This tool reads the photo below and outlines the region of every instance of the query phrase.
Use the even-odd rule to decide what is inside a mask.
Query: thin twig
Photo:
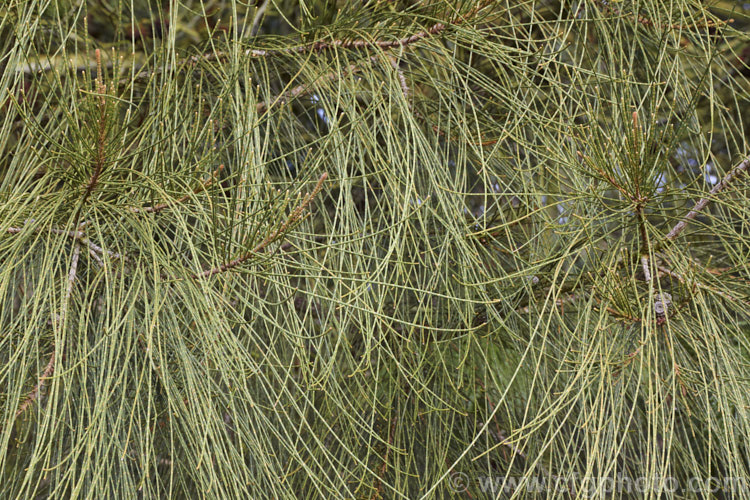
[[[72,294],[73,287],[76,277],[81,246],[76,242],[67,279],[66,292],[60,316],[57,319],[59,325],[64,326],[69,301]],[[39,378],[37,385],[32,390],[18,409],[14,417],[18,418],[38,397],[39,393],[45,382],[53,373],[55,364],[55,352],[54,350],[45,369]],[[61,345],[60,350],[63,350]]]
[[[651,19],[643,15],[634,13],[627,14],[616,8],[609,3],[602,0],[594,0],[594,4],[598,5],[605,14],[610,14],[614,16],[618,16],[632,20],[646,27],[659,27],[663,29],[681,30],[682,31],[714,28],[726,26],[728,24],[734,23],[734,19],[722,20],[718,21],[708,20],[704,22],[698,22],[692,25],[676,23],[672,24],[664,23],[656,23]]]
[[[409,103],[410,90],[403,72],[400,67],[397,59],[393,56],[388,54],[387,56],[392,66],[396,72],[400,83],[405,100]]]
[[[39,378],[39,381],[16,411],[15,417],[17,418],[37,399],[39,392],[43,386],[46,379],[50,377],[54,369],[55,355],[54,350],[51,355],[48,363],[45,369]]]
[[[448,25],[441,23],[436,23],[427,29],[397,40],[347,40],[337,39],[329,42],[319,41],[301,46],[278,49],[247,49],[243,54],[253,57],[265,57],[313,52],[320,52],[336,48],[351,49],[378,48],[385,50],[410,45],[418,41],[438,34],[445,30]],[[210,54],[203,54],[190,57],[187,61],[194,63],[205,61],[219,60],[227,55],[223,51]]]
[[[129,210],[133,213],[157,213],[166,208],[180,204],[189,199],[190,194],[187,194],[175,201],[163,203],[157,205],[145,207],[131,207]],[[203,191],[209,187],[216,179],[221,170],[225,167],[222,163],[213,173],[210,178],[202,183],[201,185],[194,189],[193,194],[196,194]]]
[[[636,323],[642,321],[642,318],[635,317],[621,311],[615,309],[609,306],[605,306],[605,310],[614,316]],[[601,307],[603,300],[595,296],[593,298],[597,303]]]
[[[114,258],[118,258],[123,257],[119,253],[104,249],[98,245],[92,242],[87,237],[83,237],[79,240],[88,246],[90,250],[92,250],[98,254],[102,255],[106,252],[110,257]]]
[[[93,248],[89,247],[88,250],[90,256],[98,263],[100,267],[104,267],[104,263],[100,256],[97,253]]]
[[[727,293],[697,281],[692,281],[693,285],[697,287],[714,293],[732,302],[738,302],[750,307],[750,302],[737,298]],[[678,273],[660,265],[658,269],[662,272],[676,279],[682,283],[686,283],[687,281],[685,277]]]
[[[323,183],[327,178],[327,173],[323,173],[320,177],[312,192],[306,195],[300,203],[291,213],[281,225],[270,233],[250,251],[235,259],[227,263],[217,267],[206,270],[192,276],[193,279],[206,278],[219,273],[224,272],[238,266],[256,254],[264,250],[272,243],[285,234],[289,228],[303,218],[305,211],[312,200],[321,190]]]
[[[671,230],[665,237],[665,241],[674,241],[681,232],[687,227],[688,223],[696,217],[700,211],[704,209],[711,200],[711,196],[715,195],[726,188],[733,180],[741,175],[750,167],[750,157],[735,167],[717,184],[711,190],[708,196],[699,200],[691,211],[678,223]]]
[[[266,57],[278,55],[286,55],[310,52],[320,52],[336,48],[353,49],[379,48],[383,50],[407,46],[419,41],[439,34],[446,30],[450,25],[457,26],[469,21],[480,11],[491,4],[494,0],[485,0],[478,3],[464,15],[458,15],[453,19],[445,23],[437,22],[426,29],[396,40],[366,40],[362,39],[350,40],[335,39],[329,42],[319,41],[296,47],[277,49],[248,49],[243,54],[254,57]],[[204,61],[218,60],[228,55],[223,52],[214,53],[193,56],[187,60],[193,63]]]
[[[47,230],[56,234],[60,234],[67,235],[74,239],[81,239],[85,234],[81,231],[68,231],[55,228],[48,228]],[[10,227],[6,229],[6,233],[14,234],[18,234],[23,231],[23,227]],[[37,222],[33,219],[28,219],[30,220],[25,221],[24,225],[30,223]],[[39,232],[45,229],[39,227],[33,229],[34,232]]]

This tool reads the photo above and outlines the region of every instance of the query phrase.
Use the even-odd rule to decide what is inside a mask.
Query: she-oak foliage
[[[401,498],[614,497],[750,498],[750,229],[747,172],[750,163],[750,11],[729,0],[423,1],[204,0],[156,1],[5,0],[0,10],[0,498]]]

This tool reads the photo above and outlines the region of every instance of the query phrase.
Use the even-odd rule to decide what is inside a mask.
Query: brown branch
[[[717,184],[711,190],[708,196],[699,200],[691,211],[678,223],[671,230],[665,237],[665,241],[674,241],[687,226],[689,222],[695,218],[701,210],[705,208],[711,200],[710,196],[712,196],[724,190],[733,180],[742,175],[750,166],[750,157],[735,167]]]
[[[264,57],[312,52],[320,52],[336,48],[357,49],[378,48],[384,50],[407,46],[422,40],[439,34],[446,30],[450,25],[457,26],[469,21],[481,10],[493,3],[493,0],[485,0],[476,4],[470,11],[462,15],[458,14],[451,20],[444,23],[438,22],[425,29],[408,36],[394,40],[366,40],[362,39],[350,40],[335,39],[329,42],[319,41],[295,47],[279,49],[248,49],[243,54],[254,57]],[[204,61],[218,60],[227,56],[225,52],[214,52],[216,53],[191,56],[187,61],[193,63]]]
[[[445,30],[448,25],[441,23],[436,23],[427,29],[397,40],[345,40],[337,39],[329,42],[319,41],[300,46],[280,49],[249,49],[244,52],[245,55],[255,57],[265,57],[313,52],[320,52],[335,48],[352,49],[377,48],[385,50],[410,45],[418,41],[438,34]],[[201,61],[208,61],[219,60],[227,56],[223,51],[210,54],[203,54],[190,57],[188,61],[192,63],[197,63]]]
[[[277,49],[247,49],[244,54],[253,57],[267,57],[279,55],[287,55],[304,53],[312,51],[319,52],[336,48],[352,48],[356,49],[377,48],[384,50],[407,46],[419,41],[439,34],[446,30],[450,25],[457,26],[463,24],[471,20],[478,12],[492,4],[494,0],[486,0],[477,3],[467,14],[455,16],[453,20],[444,23],[438,22],[425,29],[411,35],[395,40],[366,40],[362,39],[352,40],[334,40],[329,42],[319,41],[296,47]],[[195,55],[182,60],[181,64],[187,63],[196,64],[202,61],[211,61],[225,59],[229,54],[225,52],[218,51],[213,53]],[[158,69],[141,71],[132,77],[132,79],[141,79],[166,70],[172,69],[173,65],[165,65]],[[119,84],[128,84],[131,79],[121,79]]]
[[[24,401],[19,407],[15,415],[16,419],[30,406],[31,406],[38,397],[39,393],[45,382],[53,373],[55,364],[55,352],[54,350],[45,369],[40,376],[37,384],[28,395]],[[80,251],[80,244],[76,243],[74,250],[70,268],[67,279],[66,292],[61,313],[58,319],[58,324],[64,326],[68,305],[76,277]],[[62,350],[62,345],[59,349]]]
[[[281,225],[270,233],[250,251],[231,261],[220,266],[206,270],[192,276],[193,279],[206,278],[219,273],[224,272],[238,266],[255,255],[263,251],[272,243],[285,235],[289,228],[302,219],[308,206],[316,195],[321,191],[323,183],[327,178],[327,173],[323,173],[312,191],[303,198],[299,205],[295,208]]]

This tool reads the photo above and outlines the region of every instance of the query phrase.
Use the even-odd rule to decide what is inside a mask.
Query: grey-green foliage
[[[750,386],[748,381],[750,288],[747,159],[750,152],[750,19],[730,1],[632,0],[450,2],[446,0],[345,2],[190,0],[180,3],[11,0],[0,5],[0,405],[0,497],[417,498],[601,495],[616,477],[616,496],[694,496],[706,478],[747,478],[750,467]],[[750,485],[724,493],[748,499]],[[710,202],[688,217],[701,198]]]

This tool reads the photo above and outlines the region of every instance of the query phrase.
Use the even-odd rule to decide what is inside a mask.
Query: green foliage
[[[617,495],[696,497],[708,478],[736,481],[714,495],[750,499],[750,457],[750,268],[747,170],[750,166],[750,16],[731,2],[602,0],[495,2],[402,1],[336,2],[311,1],[102,2],[11,0],[0,6],[0,196],[0,497],[404,498],[604,496],[608,478],[627,478]]]

